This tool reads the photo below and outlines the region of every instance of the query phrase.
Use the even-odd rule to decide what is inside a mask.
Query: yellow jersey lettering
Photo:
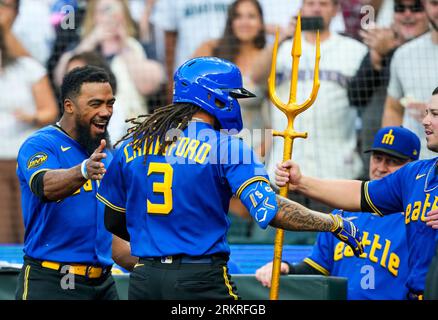
[[[385,245],[383,253],[381,258],[380,265],[385,268],[386,268],[386,262],[389,251],[391,245],[391,241],[387,239],[385,239]]]
[[[92,189],[92,184],[91,180],[87,180],[87,181],[83,186],[83,188],[85,192],[89,192],[92,191],[93,187]]]
[[[125,146],[124,149],[125,160],[127,164],[128,163],[131,162],[134,158],[128,151],[128,147],[130,150],[130,144],[129,144]]]
[[[334,261],[338,261],[342,259],[343,257],[343,251],[345,244],[344,242],[339,242],[336,246],[334,252]]]
[[[159,150],[160,146],[159,138],[157,138],[155,142],[155,146],[154,150],[153,155],[158,155]]]
[[[347,257],[353,257],[354,255],[353,250],[350,248],[352,247],[346,246],[344,252],[344,256]]]
[[[195,154],[196,154],[196,150],[198,147],[200,143],[200,141],[196,140],[191,140],[184,154],[184,158],[188,158],[188,159],[192,160]],[[190,152],[190,156],[189,154]]]
[[[206,161],[205,160],[211,149],[211,145],[204,142],[198,150],[195,158],[195,162],[202,164]]]
[[[368,239],[369,233],[365,231],[363,231],[362,243],[365,250],[365,247],[369,246],[371,243],[372,242]],[[359,257],[363,258],[367,258],[367,256],[368,256],[366,252],[364,250],[364,253]]]
[[[434,210],[438,208],[438,196],[435,196],[435,197],[431,210]]]
[[[375,263],[379,262],[378,261],[378,259],[375,255],[376,251],[381,249],[382,247],[382,246],[379,242],[380,236],[376,234],[375,233],[371,249],[369,255],[369,260]]]
[[[410,217],[412,206],[411,204],[408,204],[405,210],[405,224],[409,224],[410,222]]]
[[[400,265],[400,258],[395,253],[391,253],[389,260],[388,267],[389,272],[395,276],[398,276],[398,269]]]
[[[144,153],[142,152],[143,150],[141,146],[139,145],[137,145],[136,148],[132,148],[134,149],[134,158],[142,156]]]
[[[75,191],[72,195],[75,195],[80,194],[82,188],[85,192],[89,192],[93,190],[93,185],[91,180],[87,180],[82,187]]]
[[[176,146],[175,142],[174,144],[173,142],[172,144],[167,146],[166,149],[166,155],[169,156],[170,156],[173,151],[173,150]]]
[[[190,139],[188,137],[184,137],[179,141],[178,146],[176,150],[175,155],[179,157],[183,156],[184,153],[188,145]]]
[[[362,241],[364,248],[371,245],[371,249],[369,250],[368,259],[372,262],[377,264],[378,262],[384,268],[388,269],[389,272],[395,276],[399,275],[398,274],[398,269],[400,265],[400,260],[399,256],[391,251],[391,241],[385,238],[385,247],[384,245],[382,256],[379,258],[376,254],[377,251],[382,249],[383,245],[379,242],[380,240],[380,235],[374,233],[373,241],[369,240],[369,233],[364,230]],[[348,257],[354,257],[353,250],[343,242],[341,241],[335,245],[333,256],[333,260],[336,262]],[[367,258],[367,254],[365,253],[360,256],[360,258],[365,259]]]
[[[429,201],[430,195],[431,194],[427,193],[425,198],[422,212],[421,217],[421,221],[425,222],[425,216],[428,211],[429,211],[428,208],[430,208],[432,204]]]
[[[422,203],[421,201],[416,201],[414,204],[414,208],[411,215],[411,221],[417,221],[419,217],[421,211]]]

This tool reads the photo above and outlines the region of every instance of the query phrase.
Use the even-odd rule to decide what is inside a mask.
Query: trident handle
[[[316,42],[316,51],[314,75],[313,86],[310,97],[303,104],[296,104],[298,78],[299,62],[301,55],[301,16],[298,15],[292,50],[291,54],[293,58],[291,77],[290,93],[288,103],[283,103],[277,95],[275,88],[276,86],[276,65],[279,37],[279,32],[277,31],[273,49],[270,75],[268,81],[268,88],[269,96],[274,105],[286,115],[288,122],[287,128],[283,131],[274,131],[272,135],[284,137],[283,162],[291,158],[293,147],[294,138],[307,138],[307,132],[299,133],[294,130],[294,122],[296,117],[310,107],[316,99],[320,85],[319,76],[320,46],[320,39],[318,30]],[[282,256],[284,233],[283,229],[277,229],[274,246],[274,254],[272,274],[272,283],[270,293],[270,300],[278,300],[280,271]],[[288,186],[286,185],[280,189],[280,196],[287,197],[288,193]]]

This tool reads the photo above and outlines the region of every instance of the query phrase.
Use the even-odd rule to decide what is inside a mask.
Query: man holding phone
[[[300,151],[294,154],[294,159],[302,165],[302,171],[326,178],[358,178],[362,172],[362,161],[356,150],[357,140],[355,123],[357,119],[357,110],[351,107],[348,97],[347,86],[349,79],[356,74],[361,62],[367,51],[366,46],[356,40],[331,32],[330,25],[339,8],[338,0],[304,0],[301,9],[303,35],[302,44],[302,54],[300,62],[297,101],[304,102],[310,94],[313,84],[313,73],[315,61],[317,30],[319,30],[321,43],[320,80],[321,84],[316,102],[311,108],[297,118],[295,122],[295,129],[300,132],[305,130],[310,133],[308,139],[295,141],[294,148]],[[277,92],[282,101],[288,101],[290,87],[292,39],[288,40],[285,34],[278,51],[277,68]],[[270,69],[272,49],[266,49],[266,55],[260,60],[253,76],[255,83],[265,83]],[[274,138],[273,145],[267,166],[269,175],[273,175],[276,163],[281,161],[283,147],[280,140]],[[273,128],[285,128],[287,124],[284,115],[273,107],[272,116]],[[318,209],[310,203],[306,200],[305,204]]]

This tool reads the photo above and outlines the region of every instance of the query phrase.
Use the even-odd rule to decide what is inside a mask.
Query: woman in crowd
[[[29,135],[39,127],[52,123],[57,119],[58,110],[54,96],[50,86],[46,71],[39,63],[32,58],[25,56],[16,56],[11,54],[10,48],[6,45],[4,32],[1,26],[0,28],[0,135],[0,148],[1,152],[0,163],[0,205],[0,218],[3,230],[0,234],[0,242],[18,243],[22,242],[22,233],[20,206],[20,197],[18,181],[15,174],[16,164],[16,157],[20,146]]]
[[[241,134],[242,138],[253,147],[260,156],[264,156],[264,129],[268,127],[269,121],[269,113],[262,103],[265,97],[265,88],[259,87],[252,82],[250,77],[252,70],[256,67],[254,63],[266,44],[265,29],[262,10],[261,6],[257,0],[236,0],[229,7],[225,29],[221,38],[208,41],[202,44],[195,52],[195,56],[215,56],[229,60],[236,64],[240,69],[242,73],[245,88],[256,94],[257,98],[250,99],[241,102],[242,114],[244,129]]]
[[[127,0],[97,0],[88,2],[86,14],[82,28],[82,37],[80,43],[72,50],[62,56],[55,71],[55,80],[57,84],[61,83],[69,59],[74,55],[88,51],[98,51],[107,60],[118,82],[117,103],[114,109],[112,128],[109,132],[111,137],[115,141],[119,139],[127,129],[124,121],[117,121],[117,119],[126,119],[148,111],[144,97],[158,90],[164,81],[164,72],[162,66],[157,62],[147,58],[140,42],[135,39],[135,27],[129,11]]]

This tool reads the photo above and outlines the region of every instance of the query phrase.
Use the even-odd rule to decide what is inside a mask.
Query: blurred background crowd
[[[267,83],[275,31],[279,31],[280,46],[277,63],[277,93],[285,102],[288,98],[292,64],[291,45],[298,12],[304,17],[321,17],[320,22],[310,19],[303,27],[303,53],[301,59],[298,88],[298,100],[302,102],[309,96],[313,82],[316,28],[320,28],[321,44],[320,90],[315,104],[297,119],[296,130],[309,132],[309,139],[295,141],[293,158],[302,165],[303,174],[329,178],[361,178],[367,176],[369,159],[363,151],[370,148],[374,135],[381,126],[402,125],[414,131],[425,142],[421,119],[425,105],[432,91],[438,84],[438,0],[138,0],[0,0],[0,220],[0,243],[23,243],[23,232],[19,187],[15,172],[17,150],[25,138],[38,128],[56,122],[62,112],[58,98],[61,79],[70,69],[88,64],[100,66],[109,72],[115,88],[117,99],[108,131],[114,144],[127,130],[125,119],[149,112],[170,102],[174,69],[193,56],[217,56],[231,60],[241,68],[246,88],[258,95],[241,104],[244,128],[240,135],[260,155],[272,175],[274,165],[282,158],[282,139],[272,139],[270,129],[284,129],[286,124],[284,115],[275,109],[267,96]],[[238,201],[233,201],[230,208],[232,224],[229,242],[273,243],[274,231],[259,231]],[[316,235],[309,233],[287,233],[285,241],[290,244],[313,244]],[[293,197],[311,208],[322,209],[319,205],[303,198]],[[422,145],[422,159],[434,156]]]

